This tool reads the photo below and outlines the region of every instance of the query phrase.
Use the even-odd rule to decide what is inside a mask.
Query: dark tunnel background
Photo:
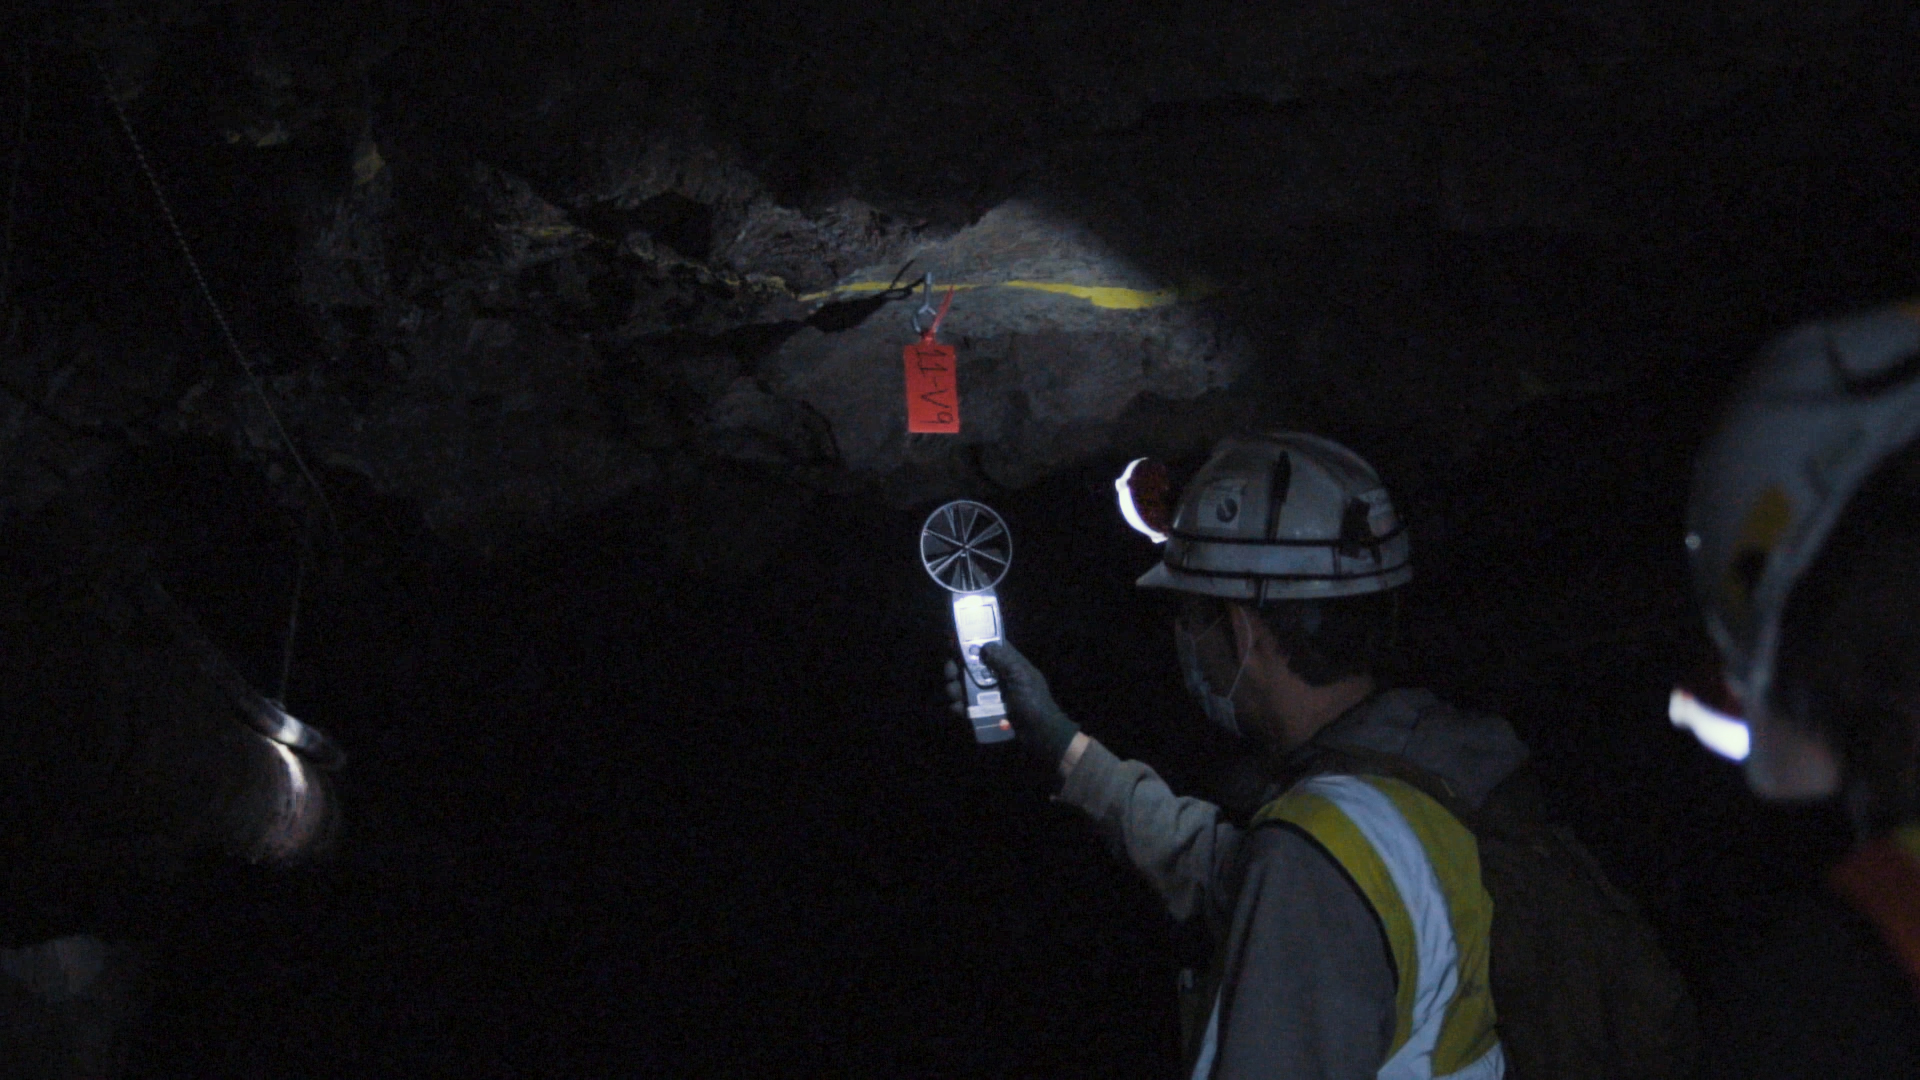
[[[322,469],[344,531],[338,559],[310,577],[287,701],[346,745],[346,829],[334,858],[292,873],[211,864],[177,897],[153,1012],[135,1052],[142,1076],[688,1075],[1163,1076],[1178,1068],[1173,986],[1182,947],[1154,900],[1068,811],[1015,750],[977,748],[939,705],[946,607],[913,556],[922,507],[827,495],[793,501],[790,529],[725,541],[773,548],[751,575],[702,572],[668,506],[636,496],[477,563],[353,475]],[[1760,200],[1736,166],[1701,153],[1711,138],[1646,123],[1669,139],[1618,152],[1671,155],[1691,185],[1644,193],[1636,229],[1591,245],[1540,231],[1443,236],[1414,223],[1386,241],[1420,272],[1412,304],[1430,346],[1465,353],[1511,347],[1515,322],[1568,343],[1561,363],[1604,371],[1589,390],[1541,398],[1465,452],[1437,451],[1415,425],[1346,424],[1331,431],[1377,463],[1410,519],[1419,573],[1404,620],[1409,680],[1514,719],[1563,813],[1649,915],[1702,1001],[1707,1028],[1743,1023],[1742,972],[1820,892],[1820,868],[1846,841],[1827,810],[1767,807],[1664,720],[1666,689],[1702,649],[1679,543],[1688,461],[1730,377],[1767,336],[1797,319],[1912,291],[1914,113],[1892,115],[1911,87],[1802,86],[1783,76],[1781,96],[1711,124],[1805,123],[1816,142],[1784,194]],[[1155,556],[1113,510],[1121,454],[1018,491],[979,490],[1012,523],[1017,560],[1001,591],[1012,637],[1047,673],[1065,709],[1119,752],[1153,761],[1176,784],[1202,784],[1213,740],[1180,689],[1162,609],[1130,586]],[[14,287],[82,307],[131,356],[187,386],[218,344],[78,58],[49,75],[27,187],[42,200],[18,229]],[[252,467],[207,440],[177,437],[135,450],[115,510],[152,531],[163,575],[261,686],[274,684],[298,544],[296,524]],[[289,189],[309,174],[298,158],[233,154],[193,133],[196,82],[181,59],[151,142],[214,281],[269,358],[305,349],[291,299]],[[1145,260],[1159,254],[1141,222],[1093,221]],[[1307,286],[1292,305],[1350,302]],[[744,142],[765,119],[733,118]]]
[[[294,873],[215,867],[186,896],[145,1048],[154,1075],[570,1074],[1163,1075],[1177,1066],[1172,996],[1177,942],[1156,902],[1069,812],[1046,802],[1047,781],[1014,752],[979,748],[937,705],[945,604],[912,555],[918,516],[853,505],[819,507],[763,576],[734,584],[667,573],[646,519],[615,512],[489,568],[441,554],[397,509],[342,489],[357,570],[310,587],[289,701],[353,748],[343,790],[350,821],[334,861]],[[1423,572],[1406,620],[1411,675],[1466,702],[1504,708],[1528,740],[1562,811],[1654,919],[1676,961],[1702,988],[1769,937],[1769,921],[1820,887],[1814,867],[1845,839],[1825,813],[1759,807],[1734,773],[1664,725],[1664,697],[1695,637],[1673,542],[1683,444],[1689,412],[1617,398],[1535,417],[1414,501]],[[1130,587],[1153,553],[1114,513],[1105,469],[995,500],[1019,538],[1016,567],[1002,591],[1011,634],[1049,674],[1064,708],[1119,751],[1157,762],[1175,783],[1201,783],[1210,737],[1183,697],[1160,607]],[[206,451],[175,455],[149,476],[151,509],[194,524],[166,571],[270,684],[294,542],[243,470]]]

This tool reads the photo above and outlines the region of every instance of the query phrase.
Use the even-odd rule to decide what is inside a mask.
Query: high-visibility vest
[[[1387,1059],[1376,1074],[1382,1080],[1499,1080],[1506,1068],[1495,1028],[1496,1013],[1488,982],[1492,902],[1481,881],[1477,842],[1463,824],[1431,797],[1404,781],[1380,776],[1320,775],[1302,781],[1254,815],[1253,826],[1277,822],[1303,832],[1335,859],[1359,888],[1384,927],[1396,974],[1395,1028]],[[1213,1071],[1220,1023],[1220,998],[1217,994],[1192,1075],[1203,1080]]]

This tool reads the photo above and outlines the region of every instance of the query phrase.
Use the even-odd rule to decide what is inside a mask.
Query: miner
[[[1408,537],[1374,469],[1347,448],[1310,434],[1285,433],[1225,441],[1186,487],[1170,525],[1163,559],[1137,582],[1175,598],[1174,638],[1189,690],[1213,722],[1258,747],[1278,781],[1249,825],[1236,825],[1213,803],[1175,795],[1151,767],[1115,756],[1060,711],[1041,673],[1010,644],[987,647],[1017,732],[1064,779],[1058,798],[1084,811],[1157,889],[1175,919],[1203,918],[1223,944],[1204,992],[1205,1024],[1189,1051],[1195,1077],[1500,1077],[1505,1067],[1488,976],[1491,903],[1481,882],[1474,837],[1455,815],[1413,781],[1351,766],[1357,756],[1390,757],[1439,782],[1462,806],[1475,806],[1522,764],[1527,751],[1504,719],[1456,710],[1424,690],[1386,689],[1377,674],[1392,641],[1398,590],[1412,578]]]
[[[1920,305],[1907,304],[1802,326],[1773,342],[1740,385],[1724,421],[1698,458],[1686,540],[1701,607],[1722,666],[1716,677],[1675,693],[1675,716],[1742,764],[1749,786],[1765,800],[1838,800],[1859,841],[1832,875],[1838,915],[1808,915],[1783,949],[1770,951],[1715,1049],[1729,1075],[1920,1076],[1920,617],[1920,345]],[[1735,715],[1704,727],[1695,715],[1704,701]]]

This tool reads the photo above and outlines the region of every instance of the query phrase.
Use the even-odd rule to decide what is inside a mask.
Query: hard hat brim
[[[1383,574],[1335,578],[1283,579],[1195,574],[1174,569],[1162,562],[1156,564],[1135,581],[1138,588],[1167,590],[1248,602],[1289,599],[1328,599],[1369,594],[1401,586],[1412,579],[1411,565],[1403,565]]]

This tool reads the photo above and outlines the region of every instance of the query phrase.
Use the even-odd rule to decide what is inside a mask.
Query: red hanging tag
[[[906,346],[904,353],[908,418],[908,431],[915,433],[959,433],[960,426],[955,378],[956,354],[953,346],[919,342]]]
[[[955,348],[935,341],[936,333],[952,301],[954,291],[950,288],[936,316],[917,342],[905,347],[904,358],[908,431],[912,433],[959,433],[960,427],[957,386],[957,365]]]

